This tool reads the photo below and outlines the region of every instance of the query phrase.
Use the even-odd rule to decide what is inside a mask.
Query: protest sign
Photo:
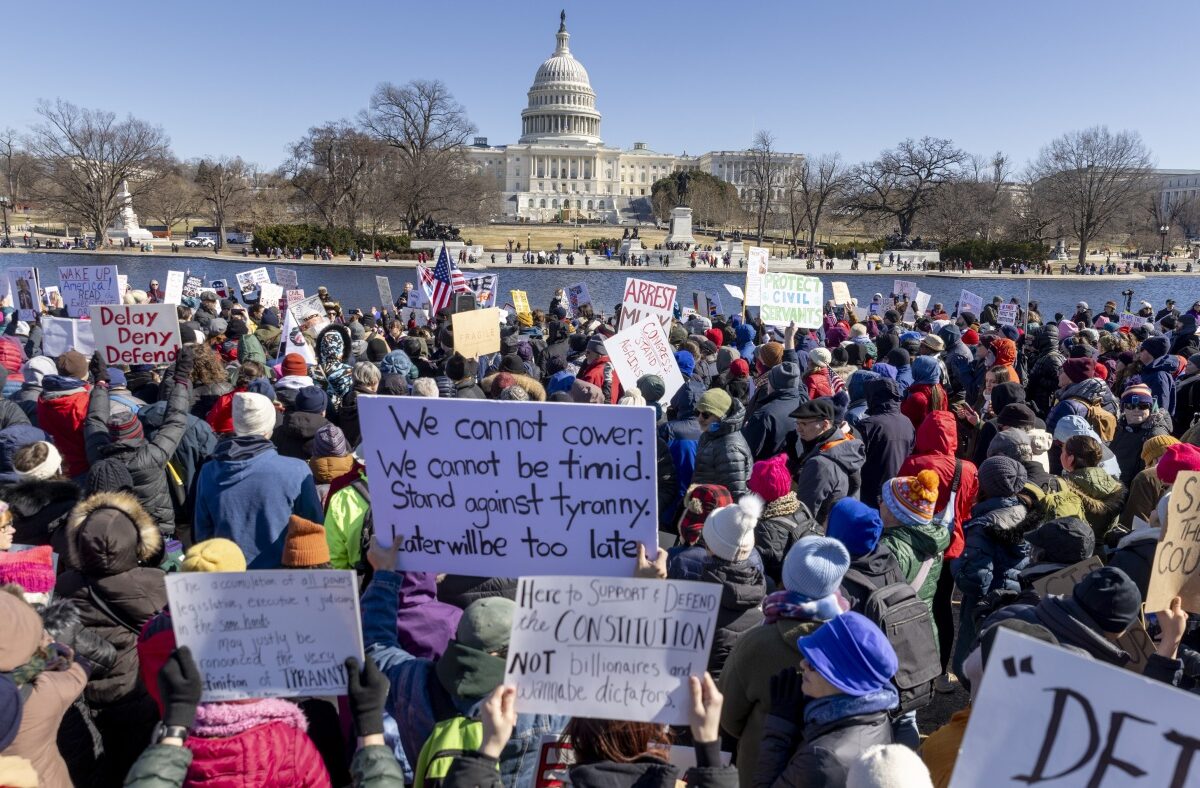
[[[623,330],[649,317],[657,319],[667,331],[671,323],[677,290],[677,286],[629,277],[626,281],[621,307],[619,330]]]
[[[428,310],[431,305],[429,295],[425,290],[423,286],[418,286],[408,291],[406,303],[407,307],[423,309]]]
[[[1105,785],[1194,786],[1200,779],[1192,735],[1200,705],[1196,695],[1041,641],[1003,629],[994,642],[955,765],[951,785],[997,788],[1049,784],[1064,788]]]
[[[1042,598],[1049,595],[1070,596],[1076,584],[1094,570],[1104,565],[1097,556],[1092,556],[1087,559],[1033,581],[1032,587]]]
[[[786,326],[793,321],[800,328],[817,328],[821,326],[823,315],[823,284],[818,277],[783,273],[769,273],[763,276],[760,311],[761,320],[768,325]]]
[[[279,359],[291,353],[297,354],[304,358],[307,364],[312,365],[317,363],[315,353],[302,334],[301,323],[295,319],[293,309],[297,304],[292,304],[285,312],[281,331],[283,339],[280,344],[279,353]]]
[[[997,325],[1016,325],[1019,305],[1008,303],[1002,303],[997,306]]]
[[[58,318],[43,314],[40,321],[43,329],[42,354],[56,358],[69,350],[73,349],[89,357],[95,352],[95,345],[92,321],[79,319]]]
[[[43,297],[43,304],[49,309],[61,308],[62,303],[61,294],[57,286],[49,285],[42,287]]]
[[[230,290],[226,279],[212,279],[209,284],[209,288],[214,290],[219,298],[226,298],[230,297]]]
[[[121,300],[118,295],[117,272],[116,266],[110,265],[99,266],[59,266],[59,287],[67,313],[70,317],[82,317],[89,314],[91,306],[102,304],[117,304]]]
[[[12,267],[7,270],[7,276],[12,298],[12,306],[17,310],[18,320],[25,321],[34,321],[41,312],[39,286],[37,269],[30,267]]]
[[[364,440],[362,452],[372,484],[372,504],[376,534],[385,543],[400,542],[398,565],[401,570],[492,576],[500,565],[510,575],[569,574],[628,576],[633,572],[639,542],[653,552],[657,543],[657,509],[654,410],[647,407],[598,407],[580,404],[359,396],[359,414]]]
[[[466,283],[469,290],[475,295],[477,308],[482,309],[494,307],[498,285],[498,274],[487,273],[466,277]]]
[[[119,297],[118,303],[122,302],[124,297],[129,291],[128,276],[121,274],[117,274],[117,289]]]
[[[1144,608],[1148,612],[1155,612],[1169,609],[1169,603],[1176,596],[1182,597],[1183,610],[1200,613],[1200,520],[1200,472],[1186,471],[1178,474],[1169,499],[1167,520],[1155,553]]]
[[[1141,675],[1151,655],[1155,653],[1156,648],[1142,621],[1138,620],[1123,634],[1116,641],[1116,645],[1128,654],[1131,659],[1122,667],[1136,674]]]
[[[286,290],[291,289],[298,289],[298,277],[297,272],[293,269],[288,269],[279,267],[275,267],[275,282]]]
[[[173,363],[181,344],[176,308],[169,304],[143,304],[139,305],[101,305],[90,308],[96,348],[108,366],[144,364],[159,365]]]
[[[931,299],[931,295],[922,291],[918,290],[917,296],[913,302],[916,310],[917,315],[925,315],[928,309],[929,303]]]
[[[199,298],[205,289],[204,283],[202,277],[192,276],[188,275],[185,279],[182,290],[182,297]]]
[[[668,403],[685,381],[674,358],[673,350],[661,325],[657,320],[646,319],[615,334],[603,342],[617,377],[624,389],[631,390],[642,376],[650,374],[658,375],[663,381],[666,390],[660,402]]]
[[[712,644],[722,588],[704,582],[633,578],[548,576],[519,578],[504,681],[517,687],[516,705],[524,713],[560,714],[567,707],[574,716],[686,725],[690,708],[689,677],[705,672]]]
[[[265,266],[246,271],[236,273],[236,279],[239,291],[244,298],[247,296],[255,296],[258,292],[262,283],[270,281],[270,274]]]
[[[710,291],[706,295],[708,303],[708,312],[710,317],[714,317],[718,315],[724,315],[725,313],[718,293]]]
[[[262,282],[259,287],[259,303],[265,308],[274,306],[278,308],[279,303],[283,296],[283,289],[280,285],[269,282]]]
[[[903,280],[894,280],[893,287],[893,294],[896,296],[903,296],[906,300],[911,301],[915,300],[919,289],[915,282]]]
[[[454,351],[468,358],[476,358],[480,356],[500,352],[500,310],[493,308],[454,312],[452,319]]]
[[[364,660],[357,580],[353,571],[285,569],[235,573],[170,573],[165,580],[176,644],[189,648],[203,678],[202,700],[206,702],[275,697],[344,695],[348,684],[344,662],[349,657]]]
[[[568,301],[570,313],[574,314],[581,306],[591,304],[592,300],[586,283],[579,283],[566,287],[566,294]]]
[[[531,315],[531,311],[526,291],[516,290],[510,292],[515,313],[519,315],[523,314],[527,315]]]
[[[429,315],[427,309],[411,308],[405,307],[398,311],[400,318],[406,323],[410,321],[415,320],[419,322],[424,321],[428,321]]]
[[[305,300],[305,291],[301,289],[294,289],[292,290],[287,290],[285,295],[288,308]]]
[[[958,311],[960,315],[964,312],[970,312],[977,317],[981,314],[983,307],[983,298],[965,289],[960,292]]]
[[[303,328],[305,323],[305,318],[317,315],[316,320],[309,324],[314,334],[330,323],[325,308],[324,303],[318,294],[303,299],[293,304],[289,304],[288,311],[293,316],[294,324]]]
[[[835,281],[831,283],[833,299],[834,304],[842,305],[851,303],[851,297],[849,289],[845,282]]]
[[[747,251],[747,269],[746,276],[744,306],[759,306],[761,302],[761,294],[763,279],[769,272],[769,254],[767,248],[757,247],[749,247]]]
[[[377,276],[375,278],[378,293],[381,303],[381,308],[388,308],[392,307],[394,301],[389,280],[387,276]]]
[[[185,281],[185,272],[175,271],[168,271],[166,279],[163,302],[177,305],[181,303]]]
[[[1148,319],[1128,312],[1124,312],[1120,315],[1119,322],[1119,327],[1127,327],[1131,329],[1137,328],[1149,322]]]
[[[739,286],[730,284],[723,284],[724,287],[731,297],[744,302],[745,298],[745,293]]]

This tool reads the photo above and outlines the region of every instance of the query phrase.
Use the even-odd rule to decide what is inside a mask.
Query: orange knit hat
[[[307,568],[329,563],[331,559],[325,529],[321,525],[292,514],[289,521],[282,558],[282,566],[289,568]]]
[[[883,503],[899,521],[905,525],[926,525],[931,523],[938,494],[939,478],[935,472],[929,469],[920,471],[916,476],[894,478],[885,483],[882,492]]]

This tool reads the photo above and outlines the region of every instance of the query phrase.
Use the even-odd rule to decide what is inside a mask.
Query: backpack
[[[462,716],[454,716],[437,723],[421,749],[414,774],[413,788],[441,788],[452,764],[456,758],[466,753],[478,750],[482,743],[483,735],[482,722]]]
[[[357,478],[349,484],[350,488],[362,497],[367,506],[362,525],[359,542],[360,552],[360,557],[355,569],[363,578],[362,588],[365,588],[370,579],[374,574],[367,557],[374,538],[373,510],[368,485],[360,473]]]
[[[1112,441],[1116,433],[1117,421],[1116,417],[1103,408],[1100,402],[1091,402],[1078,398],[1072,397],[1067,401],[1074,401],[1084,405],[1087,409],[1085,419],[1100,438],[1106,444]]]
[[[911,583],[903,582],[892,583],[872,591],[863,604],[861,613],[877,625],[887,638],[896,653],[898,668],[892,682],[899,694],[900,704],[897,715],[918,709],[928,704],[934,696],[934,681],[942,672],[942,662],[934,634],[932,619],[929,608],[919,597],[917,591],[925,582],[934,561],[930,560],[923,563],[917,576]],[[851,567],[844,576],[867,588],[874,587],[869,578]]]

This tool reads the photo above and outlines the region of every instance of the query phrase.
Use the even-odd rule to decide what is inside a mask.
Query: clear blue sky
[[[824,2],[624,2],[367,2],[363,0],[206,0],[178,5],[172,2],[63,0],[49,4],[21,3],[5,9],[2,21],[6,70],[0,126],[25,127],[39,98],[61,97],[82,105],[135,114],[165,127],[178,155],[235,154],[270,168],[283,161],[287,144],[315,124],[356,114],[379,82],[435,77],[444,81],[491,143],[516,142],[526,91],[538,66],[553,50],[559,8],[566,5],[572,50],[588,69],[598,100],[605,143],[625,147],[642,140],[655,150],[676,153],[745,148],[758,128],[771,129],[783,150],[815,154],[836,150],[852,161],[866,159],[907,136],[944,135],[976,154],[1004,150],[1022,164],[1053,136],[1098,123],[1139,130],[1161,167],[1200,169],[1200,97],[1194,91],[1200,67],[1200,1],[1071,0]]]

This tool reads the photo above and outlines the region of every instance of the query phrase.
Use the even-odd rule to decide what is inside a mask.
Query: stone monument
[[[672,209],[670,224],[670,230],[666,238],[666,244],[694,244],[695,240],[692,234],[692,208],[682,206]]]
[[[121,202],[121,211],[114,223],[106,232],[110,240],[123,242],[128,239],[133,245],[153,242],[154,238],[150,231],[140,227],[137,216],[133,209],[132,198],[127,186],[127,182],[123,180],[121,184],[121,190],[117,197]]]

